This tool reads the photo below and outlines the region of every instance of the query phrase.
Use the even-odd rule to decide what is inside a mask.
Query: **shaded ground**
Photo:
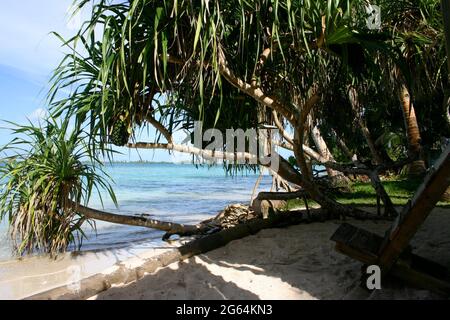
[[[176,263],[147,275],[139,281],[123,286],[113,287],[91,299],[332,299],[355,298],[388,299],[418,299],[441,298],[427,291],[409,288],[395,282],[383,283],[383,289],[370,294],[356,287],[360,276],[361,264],[334,251],[334,243],[328,239],[338,227],[341,221],[329,221],[324,223],[303,224],[282,229],[266,229],[255,235],[231,242],[226,246],[202,255],[194,257],[184,262]],[[437,208],[431,215],[412,243],[415,252],[450,267],[450,209]],[[347,220],[351,223],[382,235],[391,223],[388,222],[358,221]]]
[[[335,195],[337,201],[344,204],[361,205],[370,205],[368,206],[376,205],[376,192],[369,182],[356,182],[351,185],[349,192],[342,192]],[[412,197],[423,180],[418,179],[404,179],[402,180],[397,179],[393,180],[384,180],[382,183],[386,191],[395,205],[405,205]],[[304,206],[303,200],[297,199],[288,201],[288,209],[292,209],[300,206]],[[437,206],[444,208],[450,208],[450,202],[446,202],[440,201]],[[313,200],[307,201],[311,205],[315,205]]]

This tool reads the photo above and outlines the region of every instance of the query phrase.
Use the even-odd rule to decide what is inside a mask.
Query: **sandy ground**
[[[89,299],[367,299],[436,299],[440,297],[425,290],[413,289],[394,282],[383,283],[383,288],[370,294],[357,286],[361,271],[361,264],[335,251],[333,242],[329,239],[341,222],[336,220],[322,223],[303,224],[281,229],[266,229],[255,235],[231,242],[226,246],[181,262],[174,263],[127,285],[117,285]],[[444,265],[450,268],[450,209],[437,208],[432,213],[412,242],[414,252]],[[352,224],[382,235],[389,226],[389,222],[358,221],[347,220]]]
[[[55,259],[44,256],[29,257],[4,261],[0,261],[0,299],[21,299],[51,289],[68,285],[75,279],[83,279],[106,270],[114,265],[123,261],[129,261],[132,259],[147,259],[168,251],[168,247],[162,247],[158,248],[141,245],[134,248],[127,248],[110,250],[92,251],[76,253],[70,253],[62,254]]]

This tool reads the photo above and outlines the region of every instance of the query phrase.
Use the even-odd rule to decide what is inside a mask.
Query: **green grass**
[[[359,182],[352,184],[350,192],[336,194],[335,198],[339,202],[345,204],[375,206],[376,204],[376,193],[370,183]],[[407,201],[411,199],[421,182],[421,180],[397,179],[399,180],[393,180],[383,181],[383,186],[395,205],[403,205],[407,203]],[[287,208],[288,210],[296,208],[304,205],[304,201],[299,199],[298,199],[288,201]],[[438,206],[450,208],[450,202],[438,202]],[[308,205],[316,205],[314,201],[308,201]]]

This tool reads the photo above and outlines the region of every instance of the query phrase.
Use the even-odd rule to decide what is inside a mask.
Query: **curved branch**
[[[293,139],[293,137],[292,137],[287,133],[278,117],[278,115],[276,111],[274,109],[272,112],[274,124],[278,129],[282,135],[285,140],[290,144],[292,145],[294,144]]]
[[[291,164],[277,153],[275,151],[273,155],[278,157],[279,166],[277,171],[274,171],[271,167],[270,163],[261,163],[256,155],[244,152],[238,153],[234,153],[218,151],[205,150],[190,146],[176,144],[152,143],[137,142],[139,143],[129,144],[126,146],[130,148],[155,149],[159,149],[172,150],[180,152],[187,153],[204,157],[206,159],[234,159],[235,161],[244,160],[249,160],[256,161],[255,163],[265,166],[287,181],[296,185],[301,186],[302,184],[302,175],[290,165]]]
[[[147,121],[165,137],[168,143],[172,143],[173,141],[172,135],[171,134],[163,124],[156,120],[153,116],[149,115],[147,115],[146,118]]]
[[[331,129],[331,132],[335,138],[338,145],[343,152],[349,159],[350,160],[355,161],[357,158],[356,154],[352,153],[348,147],[345,142],[342,138],[338,136],[337,132],[333,129]]]
[[[135,216],[115,214],[90,208],[74,202],[70,201],[72,206],[76,212],[82,214],[85,218],[99,220],[114,223],[128,225],[151,228],[164,231],[171,234],[190,235],[197,234],[207,230],[209,228],[205,225],[200,224],[194,225],[188,225],[162,221],[153,219],[150,219],[143,216]]]
[[[295,123],[295,114],[281,103],[274,98],[267,95],[262,91],[260,87],[256,87],[249,84],[244,81],[233,73],[233,71],[229,68],[224,54],[221,48],[219,46],[218,53],[219,58],[218,61],[218,65],[220,74],[232,85],[241,91],[253,98],[258,102],[278,112],[284,116],[290,123]]]

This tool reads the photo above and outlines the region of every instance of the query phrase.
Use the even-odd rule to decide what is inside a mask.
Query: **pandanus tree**
[[[337,79],[339,72],[330,76],[330,71],[337,71],[345,63],[355,70],[362,68],[355,59],[370,53],[364,51],[386,43],[365,30],[365,16],[364,3],[332,1],[327,2],[283,3],[264,1],[252,3],[220,3],[201,2],[195,5],[189,2],[174,3],[147,1],[135,1],[128,4],[107,5],[101,1],[94,9],[93,18],[70,43],[81,42],[86,46],[85,50],[95,55],[92,59],[95,74],[87,84],[83,76],[78,76],[78,82],[84,88],[68,99],[52,104],[57,115],[62,112],[89,121],[92,134],[100,137],[100,147],[121,132],[125,142],[136,126],[146,123],[152,124],[167,139],[167,144],[155,143],[130,143],[128,147],[165,148],[172,150],[205,153],[200,150],[182,148],[173,143],[171,135],[177,124],[187,124],[194,113],[203,121],[206,110],[213,108],[215,113],[214,127],[223,119],[234,119],[232,109],[238,97],[249,103],[248,113],[255,113],[261,108],[269,108],[296,133],[287,139],[302,172],[309,172],[304,149],[304,136],[309,130],[307,123],[313,108],[326,93],[328,85]],[[325,195],[307,175],[302,175],[282,159],[276,174],[286,180],[307,189],[320,204],[348,213],[354,210],[340,205]],[[78,64],[92,63],[79,56],[60,67],[57,73],[55,89],[66,86],[68,74],[73,80],[82,69]],[[334,163],[325,148],[318,148],[318,153],[305,145],[308,156],[319,162]],[[171,103],[154,109],[151,104],[155,96],[163,93]],[[94,33],[99,23],[104,29],[102,40],[97,41]],[[89,92],[89,106],[86,106],[86,92]],[[317,127],[313,126],[314,135],[317,139]]]
[[[396,34],[367,28],[367,1],[268,1],[188,1],[138,0],[118,2],[102,0],[96,1],[83,0],[77,3],[77,10],[92,2],[92,14],[73,38],[62,41],[69,52],[55,70],[49,95],[50,111],[54,118],[73,119],[80,132],[86,132],[86,151],[95,157],[111,155],[110,144],[136,148],[161,149],[188,153],[209,159],[218,158],[230,166],[255,166],[251,160],[259,158],[247,148],[242,152],[222,146],[221,150],[212,151],[196,146],[177,144],[172,135],[178,130],[187,130],[193,134],[195,120],[203,121],[202,131],[212,127],[223,133],[229,128],[255,128],[277,127],[281,136],[269,139],[269,143],[291,150],[296,163],[288,162],[272,148],[271,157],[277,159],[278,166],[257,162],[257,166],[267,166],[273,175],[297,191],[288,193],[290,198],[306,194],[326,209],[339,215],[360,215],[361,210],[337,202],[311,170],[311,163],[325,165],[330,176],[340,177],[351,174],[368,176],[385,205],[387,214],[395,214],[395,209],[379,178],[379,174],[389,169],[398,168],[414,160],[415,154],[387,163],[379,152],[369,131],[368,107],[378,108],[370,100],[369,92],[377,96],[395,91],[397,83],[383,80],[390,77],[392,69],[408,80],[409,75]],[[76,213],[83,217],[157,228],[173,233],[193,234],[203,226],[186,226],[155,221],[144,218],[114,215],[90,209],[76,203],[80,199],[69,197]],[[154,141],[137,141],[139,129],[150,125],[158,132]],[[350,134],[356,116],[366,142],[358,145]],[[336,117],[341,113],[340,106],[353,108],[341,122],[332,125],[329,112],[332,107]],[[338,142],[350,160],[342,163],[333,146]],[[395,4],[396,9],[404,8],[411,2],[400,1]],[[347,145],[353,145],[358,157],[353,157]],[[62,99],[58,98],[68,89],[71,93]]]
[[[401,102],[409,153],[419,157],[409,167],[409,173],[413,175],[422,175],[426,167],[423,147],[427,144],[420,132],[419,117],[421,116],[422,130],[426,129],[425,122],[429,122],[434,117],[429,113],[424,118],[425,110],[434,110],[444,121],[447,117],[442,112],[440,107],[447,84],[447,76],[445,70],[446,56],[442,15],[439,1],[408,1],[403,8],[392,7],[393,12],[388,22],[395,36],[393,40],[397,43],[403,57],[405,65],[411,70],[411,74],[399,74],[398,70],[393,70],[397,76],[399,97]],[[442,123],[443,130],[438,135],[443,136],[448,135],[449,127]]]
[[[0,170],[0,177],[2,190],[0,194],[1,218],[7,219],[10,225],[10,230],[15,250],[19,253],[41,250],[53,252],[58,252],[65,249],[70,243],[81,244],[84,235],[82,227],[87,217],[79,213],[74,204],[80,203],[85,204],[89,201],[92,193],[101,190],[107,190],[111,199],[116,202],[115,196],[110,184],[110,177],[102,170],[102,164],[96,156],[90,153],[85,141],[86,135],[79,129],[71,129],[68,121],[59,122],[53,119],[48,119],[43,126],[30,125],[20,126],[13,124],[13,133],[15,137],[10,143],[1,150],[8,150],[8,156],[3,158]],[[101,200],[103,193],[99,193]]]

